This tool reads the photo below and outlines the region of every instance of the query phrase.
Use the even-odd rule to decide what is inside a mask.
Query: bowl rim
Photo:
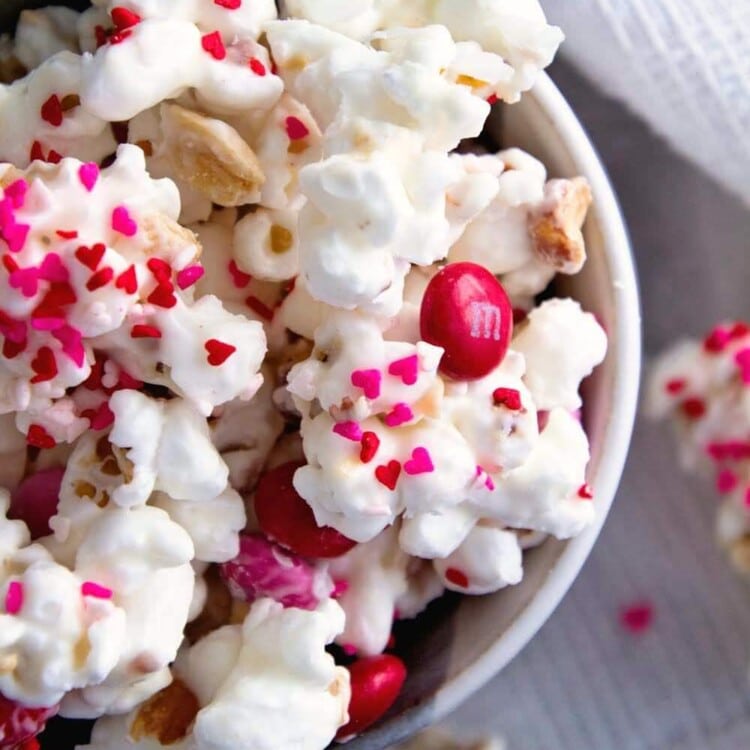
[[[535,99],[566,145],[579,173],[588,179],[593,193],[598,229],[601,234],[613,287],[614,321],[614,378],[612,408],[602,442],[596,480],[598,513],[595,522],[581,534],[569,541],[537,591],[518,616],[479,658],[437,689],[427,700],[405,710],[362,735],[368,739],[362,750],[390,745],[445,717],[500,672],[529,642],[553,613],[577,577],[591,551],[611,508],[627,458],[637,409],[641,364],[641,315],[636,273],[629,237],[615,193],[603,164],[587,133],[558,87],[546,73],[541,73],[532,90],[525,95]]]

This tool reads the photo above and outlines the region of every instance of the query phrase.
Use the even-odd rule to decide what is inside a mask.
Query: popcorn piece
[[[21,12],[15,32],[15,52],[18,59],[27,70],[32,70],[57,53],[63,51],[78,52],[78,35],[77,26],[79,15],[76,11],[65,7],[50,7],[37,10],[25,10]]]
[[[280,747],[298,750],[318,750],[330,742],[339,727],[346,723],[349,698],[349,682],[347,670],[335,666],[332,656],[325,653],[324,648],[344,627],[344,614],[336,602],[328,601],[312,612],[290,609],[266,599],[255,602],[242,627],[243,643],[233,670],[218,690],[213,701],[198,713],[194,728],[195,741],[198,747],[214,750],[230,749],[241,745],[249,750],[269,750]],[[265,717],[262,726],[252,719],[259,711]]]
[[[281,281],[294,278],[299,272],[299,242],[296,212],[289,210],[271,210],[262,208],[247,215],[236,224],[234,231],[234,253],[240,267],[252,275],[264,280]]]
[[[265,179],[256,155],[234,129],[220,120],[206,117],[175,104],[162,104],[161,116],[164,145],[175,173],[180,179],[208,197],[212,202],[224,206],[236,206],[258,201],[261,187]]]
[[[407,555],[398,546],[398,526],[391,526],[371,541],[357,546],[345,555],[330,562],[330,572],[334,580],[345,582],[345,591],[337,598],[346,615],[346,625],[336,642],[348,649],[354,649],[363,656],[377,655],[385,650],[391,633],[394,617],[414,617],[433,599],[440,595],[443,589],[434,574],[430,575],[429,565]]]
[[[592,200],[591,190],[585,178],[578,177],[573,180],[550,180],[545,186],[545,197],[543,203],[535,209],[529,218],[529,228],[533,239],[535,252],[547,263],[561,273],[574,274],[580,271],[586,259],[585,247],[581,228]]]
[[[595,513],[594,505],[589,499],[580,495],[579,490],[585,485],[585,469],[589,459],[588,441],[579,422],[564,409],[556,408],[550,412],[548,422],[527,459],[521,466],[499,477],[494,477],[494,490],[478,489],[471,498],[480,516],[499,521],[510,527],[542,531],[563,539],[575,536],[593,520]]]
[[[500,527],[483,523],[474,527],[459,547],[449,557],[434,560],[433,565],[447,588],[460,592],[480,595],[493,592],[510,585],[518,584],[522,578],[522,553],[516,535]]]
[[[523,354],[526,360],[526,372],[524,379],[538,409],[548,410],[560,407],[571,411],[580,408],[582,402],[578,392],[581,382],[605,357],[608,337],[591,313],[584,313],[578,303],[569,299],[553,299],[545,302],[528,315],[527,322],[514,337],[512,345],[513,349]],[[568,346],[571,341],[577,342],[575,347]]]

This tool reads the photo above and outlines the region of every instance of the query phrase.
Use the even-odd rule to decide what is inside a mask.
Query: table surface
[[[535,639],[509,667],[450,718],[449,723],[465,735],[496,731],[506,738],[509,750],[739,750],[750,747],[750,684],[746,670],[750,657],[750,590],[732,571],[712,540],[717,499],[710,484],[679,472],[670,433],[665,426],[639,418],[626,470],[613,511],[589,561],[564,602]],[[588,130],[609,171],[629,226],[641,285],[646,362],[681,336],[700,336],[716,321],[748,315],[750,210],[670,150],[668,146],[617,103],[600,94],[566,63],[556,63],[550,72]],[[649,631],[637,636],[619,626],[620,607],[644,599],[653,603],[654,621]]]

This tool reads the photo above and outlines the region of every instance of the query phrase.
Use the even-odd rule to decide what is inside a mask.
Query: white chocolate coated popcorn
[[[218,690],[212,702],[198,713],[194,727],[195,744],[201,750],[227,750],[241,746],[253,750],[274,750],[279,747],[295,750],[320,750],[332,740],[336,732],[348,719],[349,685],[348,673],[344,668],[335,666],[334,659],[323,650],[344,627],[344,616],[340,607],[330,599],[313,612],[284,607],[264,598],[253,605],[242,627],[243,642],[234,668]],[[263,722],[255,721],[258,714],[263,716]]]
[[[513,338],[513,348],[525,356],[527,367],[524,380],[538,408],[544,410],[563,408],[571,411],[580,408],[582,403],[579,393],[580,383],[605,357],[607,346],[607,338],[605,332],[592,314],[584,312],[576,301],[569,299],[551,299],[529,313],[526,323]]]

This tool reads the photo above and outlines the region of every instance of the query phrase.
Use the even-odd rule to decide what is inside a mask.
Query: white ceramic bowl
[[[589,259],[582,273],[560,285],[560,291],[579,299],[586,309],[595,312],[611,336],[608,357],[585,384],[584,422],[593,447],[588,481],[596,489],[597,522],[576,539],[564,543],[551,540],[526,555],[524,581],[518,586],[481,598],[447,597],[406,628],[398,644],[411,672],[401,698],[385,720],[347,745],[347,750],[380,750],[445,716],[500,671],[540,629],[571,585],[595,542],[615,494],[628,449],[636,405],[640,365],[640,326],[637,288],[627,236],[613,191],[592,144],[562,95],[546,75],[541,76],[534,90],[491,122],[488,128],[504,146],[520,146],[544,161],[552,176],[586,175],[592,187],[595,202],[585,228]],[[20,7],[53,4],[39,0],[0,0],[0,28],[12,23]],[[85,6],[84,0],[56,0],[57,4]]]
[[[584,175],[590,182],[595,200],[584,230],[589,258],[581,274],[558,283],[558,293],[575,297],[602,322],[610,337],[607,359],[584,384],[584,422],[593,450],[587,478],[595,490],[596,522],[578,537],[565,543],[551,539],[525,555],[523,583],[486,597],[466,597],[444,604],[417,621],[404,635],[404,657],[411,671],[402,696],[387,718],[348,745],[346,750],[381,750],[445,716],[498,673],[530,640],[550,616],[578,574],[600,532],[616,492],[628,450],[635,413],[640,370],[640,314],[636,279],[627,235],[613,190],[596,152],[569,105],[548,76],[542,75],[532,92],[526,94],[519,104],[503,108],[500,116],[492,118],[487,129],[505,146],[520,146],[545,162],[551,176],[568,177]]]

